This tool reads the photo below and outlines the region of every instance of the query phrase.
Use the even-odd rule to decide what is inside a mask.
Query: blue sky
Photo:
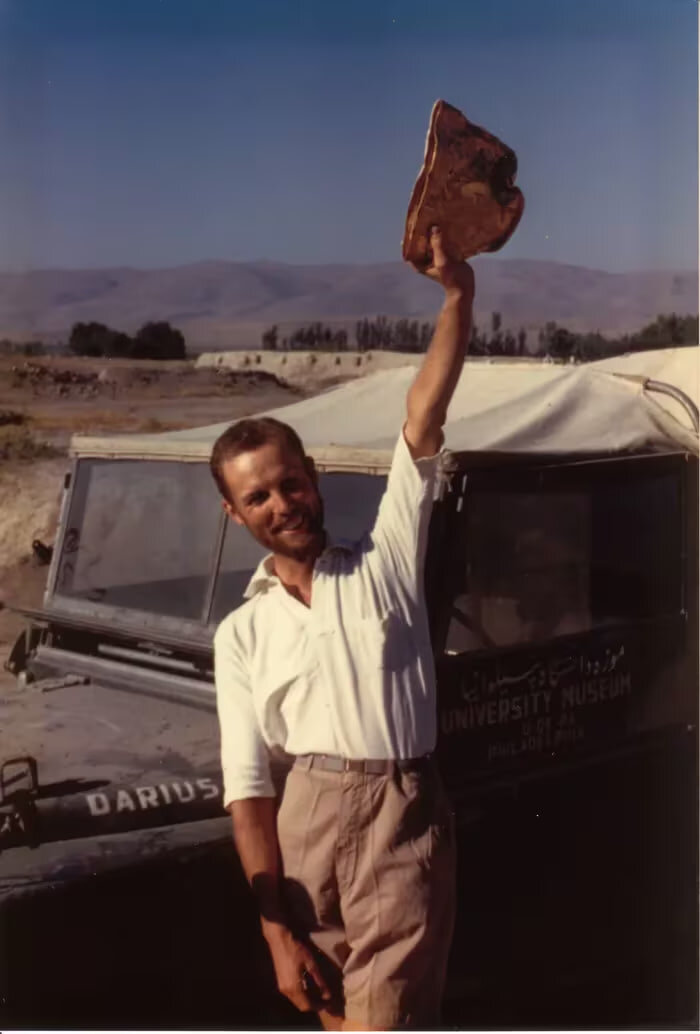
[[[546,259],[611,270],[696,269],[698,228],[697,1],[685,0],[444,0],[437,6],[418,0],[113,0],[0,0],[0,268],[166,266],[208,259],[367,262],[398,259],[407,203],[422,157],[432,102],[442,96],[517,150],[526,208],[522,223],[501,257]]]

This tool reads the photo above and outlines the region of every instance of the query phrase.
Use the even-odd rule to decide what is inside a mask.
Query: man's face
[[[303,457],[282,442],[272,441],[256,449],[244,452],[224,462],[222,470],[231,502],[224,502],[224,508],[235,522],[246,527],[260,544],[275,554],[301,561],[315,558],[324,546],[323,508],[312,460]]]

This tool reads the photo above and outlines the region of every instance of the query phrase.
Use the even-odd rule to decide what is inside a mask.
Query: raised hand
[[[416,266],[418,271],[441,284],[448,296],[460,297],[470,304],[473,299],[475,287],[473,270],[468,263],[455,261],[447,255],[444,248],[442,235],[439,227],[433,225],[430,236],[430,257],[429,264],[425,267]]]

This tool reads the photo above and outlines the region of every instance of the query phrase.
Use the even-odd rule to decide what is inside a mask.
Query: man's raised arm
[[[418,374],[407,395],[407,420],[404,430],[405,437],[414,459],[435,454],[441,447],[443,438],[442,429],[446,419],[447,409],[461,374],[471,332],[474,277],[471,267],[467,263],[455,262],[445,254],[439,229],[434,227],[431,233],[432,264],[426,272],[429,277],[442,285],[445,291],[445,297],[432,340]]]

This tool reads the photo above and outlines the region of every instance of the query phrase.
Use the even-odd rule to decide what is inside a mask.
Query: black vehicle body
[[[691,1026],[698,1021],[698,764],[698,461],[685,430],[678,439],[619,451],[456,450],[433,511],[426,580],[438,680],[439,736],[437,755],[457,815],[460,904],[450,966],[445,1021],[460,1026]],[[275,993],[268,959],[221,804],[211,644],[215,624],[238,601],[259,553],[221,513],[202,454],[165,455],[107,441],[79,448],[70,474],[43,608],[32,613],[11,660],[37,725],[36,750],[11,750],[4,736],[0,830],[0,1010],[7,1025],[225,1027],[308,1024]],[[383,490],[388,462],[386,450],[318,449],[317,458],[330,528],[346,538],[367,528]],[[68,759],[51,755],[55,702],[69,701],[75,727]]]

